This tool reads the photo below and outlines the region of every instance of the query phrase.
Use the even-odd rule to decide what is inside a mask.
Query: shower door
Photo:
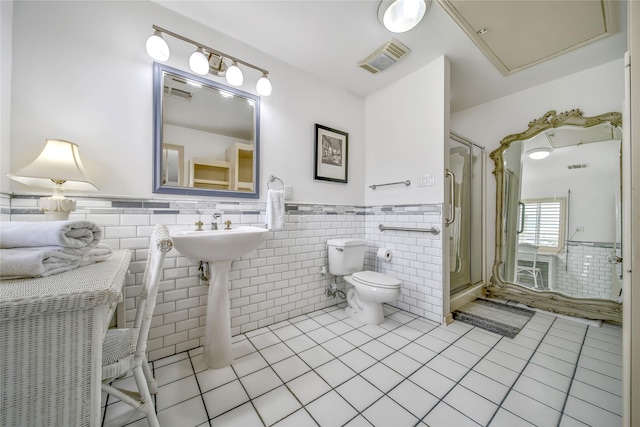
[[[483,252],[484,174],[484,148],[452,132],[449,141],[449,166],[446,172],[450,191],[450,201],[449,217],[446,222],[449,233],[450,295],[454,295],[483,280]]]

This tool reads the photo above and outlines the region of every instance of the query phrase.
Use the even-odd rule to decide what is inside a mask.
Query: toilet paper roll
[[[384,248],[379,248],[377,251],[377,258],[383,261],[389,262],[390,261],[392,257],[392,253],[390,249]]]

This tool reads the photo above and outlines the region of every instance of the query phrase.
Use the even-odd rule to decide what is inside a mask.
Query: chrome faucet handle
[[[205,224],[201,221],[197,221],[195,224],[197,228],[196,227],[196,231],[203,231],[202,226]]]

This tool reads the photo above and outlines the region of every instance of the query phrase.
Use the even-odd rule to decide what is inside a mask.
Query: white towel
[[[269,189],[267,195],[266,210],[265,221],[268,229],[273,230],[284,229],[284,217],[285,211],[284,194],[284,190],[273,190]]]
[[[81,221],[57,221],[35,222],[0,222],[0,248],[4,249],[9,248],[58,246],[68,248],[89,248],[94,247],[99,243],[102,233],[101,228],[91,221],[79,220]]]
[[[112,249],[107,245],[102,243],[93,248],[66,248],[58,246],[13,248],[7,249],[0,249],[0,276],[4,279],[30,277],[43,277],[67,271],[86,265],[105,260],[112,255]]]

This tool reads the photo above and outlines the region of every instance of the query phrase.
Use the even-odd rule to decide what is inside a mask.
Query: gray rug
[[[531,310],[488,300],[482,299],[477,299],[465,305],[452,313],[454,319],[475,326],[491,331],[513,339],[529,320],[535,312]]]

